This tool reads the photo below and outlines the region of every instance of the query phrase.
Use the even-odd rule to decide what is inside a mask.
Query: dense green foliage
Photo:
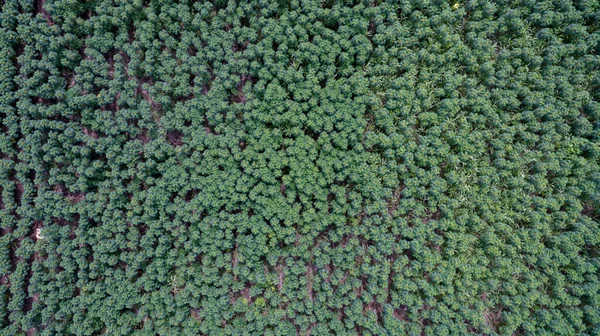
[[[455,1],[415,0],[395,1],[253,1],[89,0],[2,0],[0,19],[0,334],[5,335],[245,335],[461,335],[465,334],[600,335],[600,2],[595,0]]]

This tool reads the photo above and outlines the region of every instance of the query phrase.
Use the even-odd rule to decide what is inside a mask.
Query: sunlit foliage
[[[402,1],[304,1],[0,0],[0,335],[454,335],[477,334],[522,335],[600,335],[600,2],[591,0],[565,1],[426,0]]]

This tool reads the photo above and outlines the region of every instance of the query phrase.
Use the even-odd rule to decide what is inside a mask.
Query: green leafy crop
[[[600,2],[593,0],[496,1],[488,0],[316,1],[310,0],[190,1],[154,0],[0,0],[0,335],[10,335],[598,335],[600,331]]]

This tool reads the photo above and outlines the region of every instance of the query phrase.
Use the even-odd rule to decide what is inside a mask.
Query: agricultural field
[[[600,335],[600,1],[594,0],[460,0],[344,1],[322,0],[177,1],[165,0],[0,0],[0,335]]]

